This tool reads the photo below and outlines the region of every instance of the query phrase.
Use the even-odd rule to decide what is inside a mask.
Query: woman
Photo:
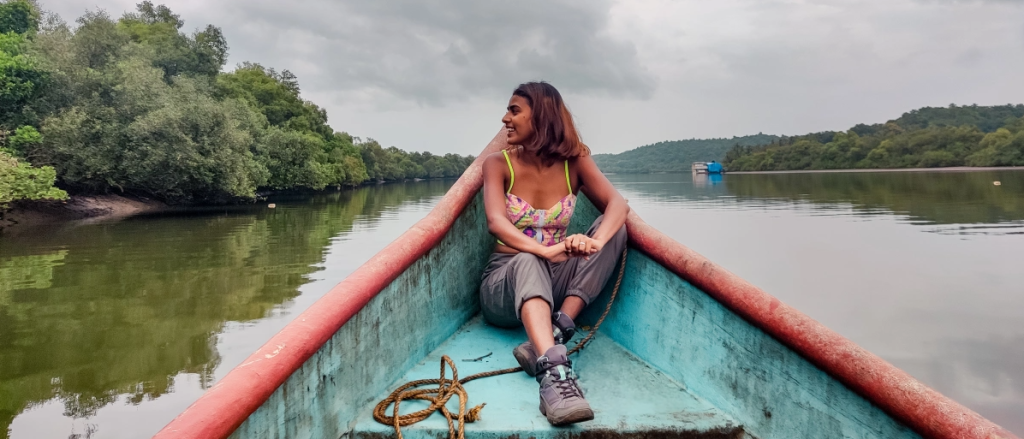
[[[507,131],[508,149],[486,157],[483,167],[485,208],[490,232],[499,240],[484,272],[480,292],[483,315],[491,324],[504,327],[525,326],[529,340],[514,349],[513,354],[527,373],[535,377],[540,385],[540,410],[554,426],[594,419],[593,412],[578,386],[565,345],[575,334],[574,318],[595,299],[609,279],[626,242],[624,222],[628,211],[627,203],[599,170],[576,131],[571,115],[557,90],[543,81],[521,84],[514,92],[503,120]],[[603,213],[585,234],[566,236],[578,191],[582,191]]]

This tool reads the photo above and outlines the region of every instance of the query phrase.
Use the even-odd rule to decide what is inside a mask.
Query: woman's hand
[[[576,234],[570,236],[563,241],[564,246],[564,250],[568,255],[577,257],[581,256],[588,260],[590,255],[596,253],[603,247],[603,243],[584,234]]]
[[[559,245],[554,245],[546,248],[540,256],[544,257],[544,258],[553,263],[557,263],[566,261],[571,256],[564,251],[564,247]]]

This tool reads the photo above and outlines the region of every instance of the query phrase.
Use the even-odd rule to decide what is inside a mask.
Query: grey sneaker
[[[514,348],[513,354],[519,364],[530,377],[536,376],[538,372],[537,365],[538,357],[533,348],[532,342],[526,341]],[[560,312],[555,312],[552,316],[553,335],[556,344],[564,344],[571,340],[576,331],[575,325],[571,318]]]
[[[576,329],[575,324],[571,318],[559,311],[552,314],[553,333],[556,344],[566,345],[575,335]]]
[[[535,377],[540,385],[540,410],[552,425],[565,425],[594,419],[594,414],[578,385],[576,376],[572,368],[572,362],[566,357],[567,348],[563,345],[555,345],[537,360],[537,370],[543,371]]]
[[[537,376],[537,362],[538,358],[530,341],[526,341],[517,346],[513,351],[513,354],[519,364],[528,375],[532,377]]]

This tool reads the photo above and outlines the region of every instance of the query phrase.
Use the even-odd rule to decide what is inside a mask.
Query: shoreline
[[[79,222],[118,220],[145,213],[152,213],[171,209],[170,205],[151,199],[111,194],[102,195],[72,195],[68,201],[24,201],[14,203],[7,211],[0,214],[0,233],[31,226]]]
[[[27,227],[67,223],[118,220],[138,215],[173,210],[172,206],[157,200],[140,197],[110,194],[103,195],[72,195],[68,201],[31,201],[15,202],[6,212],[0,212],[0,234]],[[829,169],[765,171],[732,171],[723,173],[731,175],[795,174],[854,173],[929,172],[949,173],[995,171],[1024,171],[1024,166],[990,167],[965,167],[924,168]],[[340,188],[335,190],[353,189],[358,187],[409,181],[427,181],[435,179],[407,179],[409,180],[365,182],[355,187]],[[258,194],[259,199],[292,191],[270,191]],[[620,174],[615,171],[606,175]],[[658,173],[675,173],[673,172],[654,172]],[[309,191],[314,193],[323,191]]]
[[[218,203],[175,206],[153,199],[127,195],[103,194],[101,195],[71,195],[68,201],[20,201],[12,203],[8,210],[0,212],[0,236],[6,232],[16,232],[21,229],[34,226],[119,220],[138,215],[193,208],[229,205],[237,203]],[[447,177],[438,178],[368,181],[356,186],[331,187],[319,190],[301,189],[271,190],[257,193],[256,199],[244,204],[258,203],[269,197],[292,194],[311,194],[358,189],[364,187],[407,182],[423,182],[446,179]]]
[[[725,174],[735,175],[774,174],[828,173],[874,173],[897,172],[966,172],[999,171],[1003,170],[1014,171],[1024,171],[1024,166],[984,167],[964,167],[915,168],[883,168],[861,169],[833,169],[799,170],[761,171],[726,171]]]

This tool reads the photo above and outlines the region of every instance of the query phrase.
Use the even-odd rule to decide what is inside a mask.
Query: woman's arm
[[[596,241],[597,246],[595,251],[603,247],[624,224],[629,211],[629,207],[626,201],[599,169],[590,155],[577,158],[576,167],[581,184],[580,189],[597,208],[603,212],[604,218],[602,222],[591,239]]]
[[[505,186],[507,165],[500,152],[487,157],[483,165],[483,193],[485,209],[489,231],[507,246],[520,251],[530,253],[554,261],[564,260],[567,256],[561,246],[545,246],[525,235],[510,222],[506,215],[506,205]]]

